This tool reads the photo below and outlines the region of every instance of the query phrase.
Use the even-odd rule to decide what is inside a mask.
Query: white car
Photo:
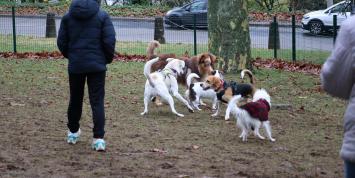
[[[337,15],[337,28],[340,28],[339,27],[343,21],[347,19],[347,17],[350,17],[351,13],[351,6],[350,1],[342,1],[324,10],[315,11],[308,13],[303,16],[302,23],[302,28],[311,32],[312,34],[317,35],[323,32],[325,32],[333,29],[333,15]]]

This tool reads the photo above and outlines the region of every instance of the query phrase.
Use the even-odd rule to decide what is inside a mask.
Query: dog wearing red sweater
[[[263,125],[266,131],[268,138],[273,142],[276,140],[272,136],[270,122],[268,116],[271,106],[271,96],[267,93],[265,89],[257,89],[254,94],[252,102],[246,103],[245,105],[239,106],[237,104],[243,97],[240,95],[233,96],[231,100],[229,101],[225,116],[225,119],[228,120],[231,112],[235,117],[237,121],[237,125],[242,131],[241,135],[239,136],[243,141],[247,141],[247,138],[250,131],[253,131],[255,136],[261,139],[265,139],[265,137],[261,136],[259,132],[261,125]]]

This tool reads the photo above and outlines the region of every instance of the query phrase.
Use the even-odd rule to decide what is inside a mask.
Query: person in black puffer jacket
[[[78,141],[80,134],[80,128],[79,121],[81,117],[85,84],[87,79],[90,103],[92,111],[94,125],[93,132],[93,138],[92,148],[98,151],[104,151],[106,147],[104,139],[104,128],[105,122],[104,101],[105,89],[106,65],[112,62],[114,55],[116,41],[114,28],[111,20],[108,14],[104,11],[100,9],[100,1],[92,0],[73,0],[70,6],[68,13],[64,15],[61,21],[57,43],[59,49],[63,55],[69,62],[68,67],[70,91],[70,100],[68,110],[68,128],[69,128],[67,140],[69,144],[74,144]]]

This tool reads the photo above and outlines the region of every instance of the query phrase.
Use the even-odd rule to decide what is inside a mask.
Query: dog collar
[[[166,76],[172,75],[177,76],[177,71],[174,69],[170,68],[166,68],[162,70],[162,73]]]
[[[215,88],[215,92],[217,92],[221,90],[222,89],[223,90],[224,89],[225,81],[221,79],[220,80],[222,84],[221,86],[216,89]]]
[[[175,74],[177,74],[177,71],[174,69],[170,68],[171,71]]]

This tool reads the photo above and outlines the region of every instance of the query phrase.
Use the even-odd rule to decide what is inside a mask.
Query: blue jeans
[[[344,177],[347,178],[355,178],[355,163],[353,162],[344,161]]]

